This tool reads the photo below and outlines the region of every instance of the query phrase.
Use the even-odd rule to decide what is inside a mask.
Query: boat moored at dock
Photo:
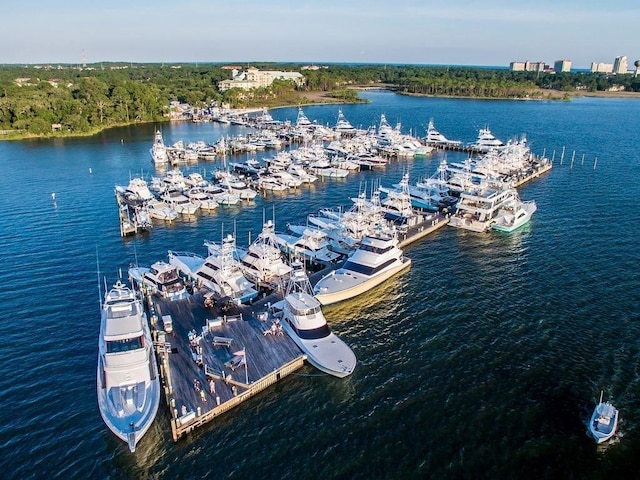
[[[293,266],[294,270],[288,282],[286,295],[283,300],[273,305],[272,309],[280,320],[283,329],[306,355],[308,362],[320,370],[331,375],[341,378],[351,374],[355,368],[357,362],[356,357],[352,350],[330,330],[321,309],[321,304],[312,294],[311,286],[308,278],[301,263],[297,262]]]
[[[350,256],[342,267],[322,278],[314,287],[314,295],[322,305],[327,305],[351,298],[367,291],[410,266],[411,260],[403,255],[402,251],[398,246],[398,241],[395,231],[390,229],[386,230],[379,229],[376,233],[363,238],[357,250]]]
[[[99,409],[104,422],[117,437],[127,443],[131,452],[135,451],[137,444],[147,431],[154,420],[158,409],[160,396],[160,385],[150,330],[141,300],[133,290],[119,281],[105,295],[101,317],[97,374],[97,392]]]

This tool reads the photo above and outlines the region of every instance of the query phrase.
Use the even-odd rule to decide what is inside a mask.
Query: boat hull
[[[385,271],[358,284],[346,289],[338,291],[326,293],[319,293],[313,294],[322,305],[328,305],[352,298],[365,292],[379,285],[389,278],[406,269],[411,265],[411,260],[407,258],[404,258],[402,264]]]

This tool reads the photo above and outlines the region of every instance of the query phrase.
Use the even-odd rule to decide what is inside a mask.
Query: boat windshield
[[[127,339],[107,341],[106,344],[106,349],[107,353],[116,353],[130,351],[139,349],[143,348],[144,342],[144,338],[141,334],[141,336]]]
[[[364,251],[368,251],[377,254],[383,254],[387,252],[392,249],[393,249],[393,245],[388,245],[385,247],[377,247],[373,245],[363,243],[363,244],[360,245],[359,249]]]
[[[325,324],[322,326],[314,329],[302,330],[296,330],[297,335],[304,340],[312,340],[324,338],[331,334],[331,332],[327,324]]]
[[[364,265],[351,261],[346,262],[342,269],[351,271],[362,274],[367,276],[371,276],[386,268],[396,262],[397,260],[396,258],[392,258],[375,267]]]
[[[297,309],[290,305],[289,308],[294,315],[299,316],[304,316],[312,318],[319,312],[321,311],[321,309],[319,305],[311,308],[303,309]]]

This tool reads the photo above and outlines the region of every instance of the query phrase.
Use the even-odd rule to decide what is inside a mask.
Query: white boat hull
[[[379,285],[389,278],[407,268],[411,265],[411,260],[405,257],[403,263],[353,286],[342,290],[324,293],[319,293],[313,294],[322,305],[328,305],[352,298],[365,292]]]

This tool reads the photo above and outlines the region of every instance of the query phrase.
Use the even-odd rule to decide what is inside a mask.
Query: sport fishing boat
[[[148,430],[157,413],[160,397],[160,385],[149,327],[140,296],[119,280],[105,296],[102,307],[97,372],[97,390],[98,404],[102,418],[111,431],[128,445],[131,452],[135,451],[136,445]]]
[[[601,392],[600,400],[593,412],[589,426],[589,431],[598,444],[603,443],[612,438],[617,430],[619,411],[608,401],[603,403],[603,392]]]
[[[410,266],[411,260],[403,255],[403,251],[398,246],[398,240],[394,230],[386,229],[379,229],[374,233],[363,238],[357,250],[350,256],[342,267],[330,273],[321,279],[314,287],[315,296],[321,304],[327,305],[351,298],[367,291],[380,284],[387,279]]]
[[[327,322],[321,310],[320,302],[313,296],[309,280],[301,262],[294,262],[293,266],[294,270],[288,282],[286,294],[283,300],[273,305],[272,310],[277,311],[277,318],[281,318],[281,324],[283,329],[306,355],[310,364],[322,371],[340,378],[344,377],[352,373],[357,363],[356,357],[352,350],[329,329]]]

